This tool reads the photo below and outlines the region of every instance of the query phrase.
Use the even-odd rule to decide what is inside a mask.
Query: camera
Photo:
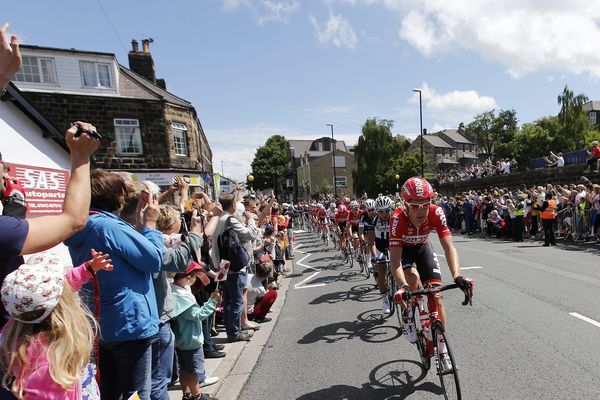
[[[101,142],[105,139],[104,138],[99,132],[86,129],[82,128],[80,124],[76,123],[72,123],[70,127],[77,126],[77,130],[73,137],[79,137],[82,133],[86,133],[92,137],[100,142]]]

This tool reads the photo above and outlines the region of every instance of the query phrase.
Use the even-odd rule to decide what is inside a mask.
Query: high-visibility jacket
[[[556,215],[556,201],[552,199],[548,200],[548,207],[540,213],[541,220],[542,219],[555,219]]]

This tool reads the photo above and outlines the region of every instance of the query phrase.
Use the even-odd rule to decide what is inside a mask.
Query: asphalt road
[[[462,294],[458,291],[444,292],[445,302],[448,312],[448,338],[454,351],[464,399],[600,399],[600,322],[600,252],[562,246],[550,248],[541,247],[539,242],[515,243],[495,240],[489,241],[456,236],[455,243],[461,257],[463,274],[476,280],[476,296],[471,307],[461,307]],[[433,367],[427,374],[422,370],[416,348],[401,337],[396,316],[384,320],[380,316],[380,301],[373,280],[360,275],[357,266],[351,269],[342,263],[338,252],[325,249],[312,234],[300,233],[294,271],[297,276],[292,280],[285,305],[269,341],[239,398],[243,400],[289,400],[437,399],[442,398],[438,378]],[[444,258],[440,258],[443,276],[447,279],[449,274]],[[435,252],[442,252],[438,240],[433,238]]]

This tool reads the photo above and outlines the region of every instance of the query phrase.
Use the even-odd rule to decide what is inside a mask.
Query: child
[[[177,273],[171,286],[175,305],[174,316],[172,323],[172,327],[175,334],[175,346],[179,364],[181,385],[183,393],[183,399],[196,400],[210,400],[210,395],[201,393],[201,383],[207,385],[204,367],[203,343],[204,341],[201,321],[207,319],[214,311],[220,299],[220,293],[217,289],[212,293],[209,300],[201,306],[197,304],[190,288],[195,282],[199,273],[204,274],[204,266],[193,261],[183,273]]]
[[[75,292],[100,270],[113,270],[107,255],[91,250],[92,259],[78,267],[70,269],[65,276],[63,263],[56,256],[46,253],[35,255],[5,278],[1,290],[3,303],[12,320],[3,327],[0,343],[0,370],[4,372],[1,385],[19,399],[100,399],[99,391],[89,362],[96,332],[96,324],[92,314],[79,299]]]

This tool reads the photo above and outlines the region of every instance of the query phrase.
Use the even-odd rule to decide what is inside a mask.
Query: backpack
[[[230,272],[238,272],[243,268],[247,266],[250,258],[246,250],[241,243],[237,234],[233,229],[230,222],[231,216],[227,219],[225,230],[218,238],[218,247],[221,260],[222,259],[228,260],[230,263]]]

